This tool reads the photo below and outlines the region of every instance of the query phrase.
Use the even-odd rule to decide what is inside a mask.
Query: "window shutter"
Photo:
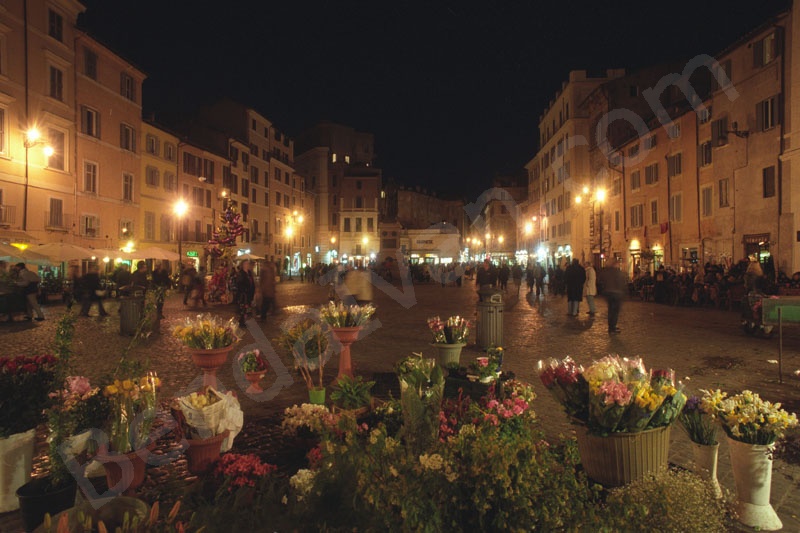
[[[753,61],[754,67],[759,67],[763,66],[764,50],[764,43],[763,38],[753,43]]]
[[[764,127],[764,121],[763,104],[764,103],[760,102],[756,104],[756,131],[763,131]]]

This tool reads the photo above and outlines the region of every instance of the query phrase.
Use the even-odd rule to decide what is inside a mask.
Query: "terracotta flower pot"
[[[218,390],[216,373],[219,368],[225,364],[231,351],[233,350],[233,345],[215,349],[199,349],[187,348],[192,357],[193,363],[203,371],[203,387],[209,386]]]
[[[128,496],[134,495],[136,491],[144,482],[146,470],[146,459],[155,443],[139,450],[123,454],[115,452],[110,452],[105,448],[100,449],[95,459],[102,464],[106,472],[106,478],[109,491]]]
[[[259,385],[259,381],[266,375],[266,371],[257,371],[255,372],[245,372],[245,377],[250,384],[245,392],[249,394],[258,394],[264,391]]]
[[[189,472],[196,474],[206,473],[220,456],[222,443],[229,435],[229,430],[225,430],[223,433],[206,439],[187,439],[188,447],[184,452],[187,458]]]
[[[350,347],[357,339],[362,327],[341,327],[332,329],[334,335],[336,339],[342,346],[339,363],[339,371],[337,377],[338,379],[345,375],[353,378],[353,368]]]

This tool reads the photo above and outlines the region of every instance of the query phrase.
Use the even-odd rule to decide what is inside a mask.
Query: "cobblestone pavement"
[[[769,400],[783,402],[787,409],[800,413],[800,378],[793,373],[800,368],[800,330],[787,326],[784,335],[783,384],[778,381],[778,340],[747,337],[740,329],[738,312],[672,307],[632,300],[624,302],[617,335],[608,335],[604,300],[598,298],[598,314],[590,320],[584,301],[579,318],[568,317],[565,298],[549,296],[537,303],[523,290],[517,297],[514,285],[506,298],[504,315],[505,368],[538,386],[535,363],[541,358],[571,356],[584,365],[608,353],[643,356],[648,368],[674,368],[689,392],[711,387],[734,391],[750,388]],[[425,320],[432,315],[475,317],[477,300],[471,283],[459,288],[432,284],[404,287],[397,285],[375,288],[376,319],[372,330],[351,347],[356,372],[367,375],[390,371],[397,361],[415,351],[433,356]],[[146,362],[163,380],[162,398],[198,388],[200,373],[170,332],[182,319],[204,311],[232,317],[234,307],[210,305],[207,309],[188,309],[177,294],[168,298],[160,334],[131,349],[130,356]],[[255,400],[244,393],[247,383],[235,372],[233,360],[219,372],[220,383],[240,395],[246,422],[242,445],[253,450],[268,444],[258,440],[272,437],[282,408],[308,399],[302,380],[292,372],[293,385],[280,388],[274,371],[261,384],[268,392]],[[107,308],[112,315],[78,320],[74,360],[76,371],[93,378],[111,372],[131,339],[119,335],[118,305],[112,301]],[[264,349],[279,333],[279,325],[326,301],[327,287],[294,281],[278,285],[279,314],[264,322],[249,322],[249,330],[236,349],[255,343]],[[54,334],[55,322],[66,308],[54,304],[45,309],[47,321],[0,325],[0,352],[6,354],[46,352]],[[800,531],[800,468],[776,460],[773,478],[772,501],[787,531]],[[548,435],[571,432],[570,426],[554,400],[538,385],[539,396],[534,407]],[[671,435],[670,462],[687,467],[692,461],[688,438],[676,427]],[[719,479],[724,488],[735,490],[724,438],[720,448]],[[462,365],[480,352],[473,344],[462,352]],[[335,359],[327,366],[326,383],[333,381],[338,366]],[[273,366],[290,368],[289,358],[274,356]],[[0,532],[9,524],[8,517],[0,517]]]

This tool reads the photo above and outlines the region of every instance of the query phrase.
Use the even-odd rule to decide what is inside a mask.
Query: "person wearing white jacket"
[[[586,262],[585,266],[586,278],[584,285],[584,296],[586,299],[589,309],[588,313],[590,316],[594,316],[596,312],[595,299],[597,292],[596,281],[597,279],[596,272],[591,262]]]

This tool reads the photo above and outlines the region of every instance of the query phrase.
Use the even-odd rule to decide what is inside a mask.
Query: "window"
[[[275,168],[274,171],[274,177],[276,181],[281,181],[281,169],[279,168]]]
[[[146,167],[146,185],[153,187],[158,187],[159,183],[159,172],[157,168],[150,166]]]
[[[92,215],[82,215],[80,223],[80,234],[84,236],[95,237],[99,235],[99,217]]]
[[[97,78],[97,65],[98,59],[96,54],[91,50],[87,48],[84,48],[84,74],[88,77],[94,80],[98,79]]]
[[[757,68],[766,65],[775,58],[777,54],[776,43],[776,36],[774,32],[753,43],[753,59],[754,67]]]
[[[169,161],[175,162],[176,158],[175,146],[170,143],[164,143],[164,157]]]
[[[719,180],[718,184],[719,202],[719,207],[729,207],[729,178],[724,178]]]
[[[253,188],[252,191],[252,203],[255,204],[257,203],[257,192],[255,188]]]
[[[125,150],[135,152],[135,133],[134,129],[130,126],[124,123],[120,125],[120,147]]]
[[[63,17],[58,13],[50,9],[48,12],[48,35],[52,37],[60,42],[63,42]]]
[[[134,228],[133,221],[129,220],[122,220],[122,218],[119,222],[119,235],[120,239],[130,239],[134,237]]]
[[[51,198],[49,202],[50,206],[50,211],[46,214],[47,226],[49,227],[60,228],[64,227],[63,204],[63,200],[59,199]]]
[[[643,204],[638,204],[630,207],[631,219],[631,227],[637,228],[643,226]]]
[[[648,185],[656,184],[659,179],[659,168],[658,163],[654,163],[645,167],[645,183]]]
[[[699,121],[702,125],[710,121],[712,116],[712,106],[707,105],[698,113],[699,117]]]
[[[165,172],[164,177],[164,188],[168,191],[173,191],[177,190],[177,179],[175,174],[171,172]]]
[[[358,232],[362,232],[363,230],[363,226],[362,217],[361,219],[360,217],[355,219],[355,231]]]
[[[331,216],[331,223],[333,226],[338,227],[338,220],[339,218],[337,213],[333,213]]]
[[[712,216],[712,209],[713,191],[712,187],[705,187],[701,189],[701,213],[703,217],[708,217]]]
[[[146,149],[147,153],[154,155],[159,155],[159,144],[158,140],[155,136],[151,135],[146,135]]]
[[[337,155],[336,153],[332,153],[331,157],[331,161],[332,163],[336,163],[337,161]]]
[[[250,170],[250,178],[252,182],[252,183],[257,185],[259,182],[259,176],[260,172],[258,168],[256,166],[252,166]]]
[[[653,135],[645,139],[645,148],[647,149],[651,149],[655,147],[657,143],[657,138],[655,134],[653,134]]]
[[[636,190],[640,188],[641,184],[640,172],[641,171],[637,170],[631,173],[631,188],[632,190]]]
[[[0,153],[6,153],[7,150],[6,145],[6,118],[5,109],[0,108]]]
[[[155,240],[155,212],[145,211],[144,216],[144,239],[151,241]]]
[[[728,117],[723,117],[712,122],[711,127],[712,136],[711,143],[714,147],[726,145],[728,141]]]
[[[343,222],[344,220],[344,226],[343,231],[346,232],[350,232],[351,230],[351,219],[348,217],[344,217]]]
[[[367,218],[367,231],[370,232],[374,232],[374,220],[372,217],[368,217],[370,218]]]
[[[712,90],[715,91],[728,87],[732,82],[732,64],[730,59],[719,63],[719,66],[714,71],[714,75],[712,78]],[[727,79],[720,82],[717,78],[722,76],[723,74]]]
[[[63,101],[63,72],[58,68],[50,65],[49,70],[49,96],[59,101]]]
[[[100,138],[100,117],[97,111],[91,108],[85,106],[81,106],[81,133],[97,138]]]
[[[699,165],[702,167],[710,165],[712,162],[712,144],[710,140],[701,144],[698,148],[699,154],[698,153]]]
[[[242,187],[241,194],[246,198],[250,196],[250,189],[249,180],[243,178],[242,183]]]
[[[359,196],[358,195],[355,199],[355,208],[361,209],[362,207],[363,209],[363,197]]]
[[[631,158],[638,156],[640,150],[640,146],[637,142],[637,144],[629,148],[628,153],[628,157]]]
[[[165,214],[161,214],[159,228],[159,240],[162,242],[169,242],[171,239],[171,235],[173,216]]]
[[[679,222],[682,220],[682,195],[680,193],[670,196],[670,210],[669,214],[670,218],[670,221]]]
[[[89,161],[84,161],[84,170],[83,191],[87,193],[96,194],[97,192],[98,171],[98,167],[97,163]]]
[[[206,203],[205,207],[210,208],[211,208],[211,192],[210,190],[206,190],[205,193],[205,198],[206,200],[205,205]]]
[[[614,213],[614,227],[615,231],[620,231],[620,219],[621,219],[620,215],[620,211],[616,210]]]
[[[284,194],[283,197],[283,203],[285,208],[289,208],[290,206],[289,202],[289,198],[288,194]]]
[[[288,172],[284,172],[284,183],[287,185],[289,185],[290,181],[290,173]]]
[[[659,224],[658,207],[658,200],[650,200],[650,224],[652,225]]]
[[[276,206],[280,206],[281,202],[281,196],[280,192],[275,192],[275,204]]]
[[[671,177],[682,174],[682,154],[678,152],[678,154],[667,156],[668,173],[668,177]]]
[[[195,155],[184,151],[183,156],[183,170],[184,172],[193,176],[199,176],[201,172],[201,159]]]
[[[207,184],[214,184],[215,178],[215,162],[211,160],[207,159],[203,159],[203,167],[201,176],[204,177]]]
[[[681,125],[677,122],[673,122],[668,128],[668,136],[672,139],[676,139],[680,137],[681,133]]]
[[[53,154],[48,158],[47,165],[49,169],[65,170],[66,138],[65,132],[51,128],[48,131],[49,144],[53,150]]]
[[[127,99],[131,101],[136,101],[134,80],[131,76],[125,73],[121,73],[120,78],[120,94]]]
[[[756,104],[756,127],[757,131],[765,131],[774,127],[779,123],[778,109],[776,107],[776,97],[771,97]]]
[[[763,169],[762,172],[763,194],[764,198],[775,197],[775,166],[771,166]]]
[[[122,200],[126,202],[133,202],[133,196],[134,176],[129,173],[123,173],[122,184]]]
[[[617,196],[621,194],[622,190],[622,183],[620,178],[616,178],[613,180],[612,189],[612,194],[613,196]]]

